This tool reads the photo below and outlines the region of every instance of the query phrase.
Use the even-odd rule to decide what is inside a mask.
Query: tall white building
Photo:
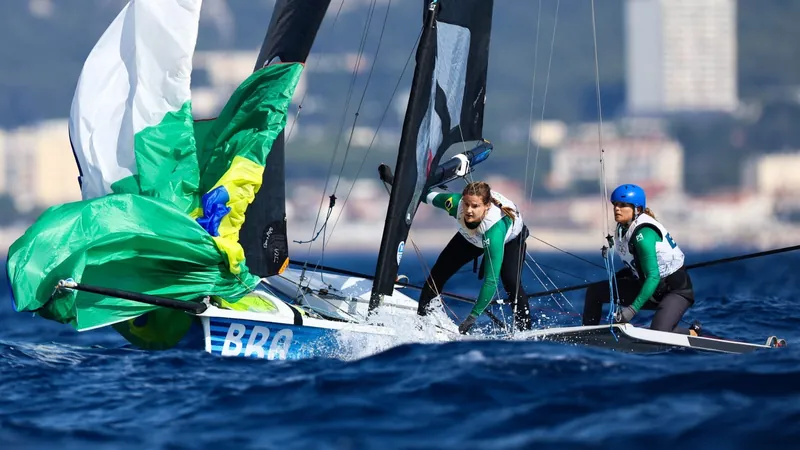
[[[737,66],[736,0],[627,0],[625,6],[627,102],[628,112],[632,114],[653,114],[688,111],[732,111],[738,106]]]

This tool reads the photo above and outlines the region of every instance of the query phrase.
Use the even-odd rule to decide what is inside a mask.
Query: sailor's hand
[[[637,312],[631,306],[627,306],[616,312],[615,317],[615,323],[628,323],[635,316]]]
[[[459,333],[464,334],[465,334],[471,329],[474,324],[476,320],[476,317],[471,314],[459,325]]]

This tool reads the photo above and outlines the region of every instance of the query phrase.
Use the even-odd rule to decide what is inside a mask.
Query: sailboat
[[[188,86],[201,0],[131,0],[101,38],[83,68],[70,115],[70,136],[80,173],[83,201],[51,208],[11,247],[7,266],[16,308],[72,325],[80,331],[111,326],[138,348],[161,349],[178,346],[202,349],[212,355],[268,359],[354,356],[366,345],[373,351],[411,341],[445,342],[461,338],[454,322],[444,314],[428,316],[424,324],[416,314],[417,304],[398,280],[398,270],[421,197],[429,189],[466,175],[493,150],[482,134],[493,4],[492,0],[425,0],[411,91],[405,115],[375,274],[369,277],[340,270],[290,263],[285,206],[285,128],[287,107],[331,0],[278,0],[251,77],[244,81],[216,120],[194,120]],[[778,344],[757,345],[679,336],[624,325],[556,328],[514,334],[516,339],[576,342],[634,351],[681,347],[740,352]],[[105,50],[135,42],[134,61]],[[441,164],[444,153],[455,144],[464,144],[464,151]],[[96,87],[110,84],[116,91],[99,94]],[[466,142],[478,143],[467,151]]]
[[[381,179],[392,186],[375,275],[371,279],[322,271],[307,275],[304,269],[289,268],[282,276],[268,276],[264,283],[287,297],[290,304],[298,303],[297,291],[307,282],[305,302],[327,319],[335,318],[351,324],[365,319],[380,306],[389,306],[393,317],[413,316],[417,302],[401,292],[395,282],[406,241],[421,195],[431,189],[459,177],[465,177],[475,165],[486,159],[492,148],[482,135],[483,110],[493,3],[489,1],[459,2],[428,0],[425,4],[422,33],[416,56],[416,67],[394,173],[385,165],[380,167]],[[744,353],[760,349],[782,347],[787,342],[771,335],[764,344],[747,343],[709,336],[686,336],[646,329],[628,324],[610,325],[563,327],[514,333],[513,338],[519,340],[543,340],[600,347],[633,352],[654,352],[677,348],[726,353]],[[231,327],[237,322],[210,318],[208,324],[221,323],[211,331],[206,330],[208,352],[224,354],[245,354],[243,340],[249,329],[247,325],[240,324],[235,331]],[[477,149],[464,152],[439,165],[442,155],[452,144],[479,140]],[[447,341],[458,337],[451,323],[446,320],[439,322],[438,341]],[[391,328],[359,325],[358,332],[392,335]],[[341,310],[356,311],[358,318],[338,316]],[[286,313],[283,324],[288,325],[293,317]],[[327,329],[325,323],[315,323],[314,328]],[[362,287],[348,293],[348,285]],[[250,325],[257,326],[258,320],[253,320]]]
[[[51,208],[10,248],[8,268],[16,308],[75,326],[82,331],[110,325],[138,347],[157,348],[200,344],[209,354],[276,359],[342,355],[346,343],[365,335],[371,342],[417,332],[416,300],[403,293],[396,277],[407,235],[429,179],[444,183],[487,158],[492,146],[481,136],[493,1],[435,0],[426,3],[413,80],[397,158],[397,174],[390,198],[375,277],[361,277],[289,265],[284,180],[284,131],[287,102],[312,46],[331,0],[278,0],[252,75],[240,88],[217,119],[203,121],[191,119],[188,79],[201,1],[131,0],[103,35],[84,65],[70,116],[70,136],[81,176],[82,202]],[[230,155],[231,141],[253,139],[238,122],[247,106],[278,97],[272,111],[241,122],[264,126],[259,155]],[[128,39],[136,43],[136,59],[108,66],[105,50]],[[424,335],[436,342],[458,337],[456,324],[445,317]],[[169,255],[176,237],[203,248],[205,259]],[[440,166],[441,155],[454,143],[477,141],[477,147]],[[119,105],[111,95],[98,96],[95,87],[121,79]],[[88,235],[75,230],[90,213],[98,224]],[[64,248],[55,255],[46,253],[54,238],[77,248]],[[103,242],[123,235],[131,244],[105,248]],[[162,219],[188,237],[156,228]],[[100,250],[109,252],[120,261],[101,261]],[[176,142],[160,142],[174,128]],[[113,70],[125,72],[127,76],[108,79]],[[279,85],[278,95],[268,92],[271,83]],[[154,48],[159,37],[171,45]],[[139,273],[127,271],[139,263],[143,264]],[[113,115],[121,108],[127,108],[120,119]],[[125,228],[133,223],[142,224],[139,230]],[[170,31],[176,29],[185,34],[179,39]],[[196,156],[182,149],[196,146]],[[142,289],[125,289],[143,282]],[[58,221],[72,224],[65,230]]]

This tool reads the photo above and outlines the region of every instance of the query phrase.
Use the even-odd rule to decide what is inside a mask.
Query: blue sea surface
[[[13,311],[8,293],[3,295],[0,322],[0,449],[440,449],[617,448],[677,449],[800,448],[800,311],[798,307],[800,253],[788,253],[691,270],[698,300],[685,319],[701,321],[708,332],[734,339],[764,343],[770,334],[787,339],[788,347],[738,355],[676,351],[646,355],[546,342],[469,341],[440,344],[406,344],[354,361],[319,358],[299,361],[271,361],[222,358],[187,350],[148,352],[131,348],[114,331],[101,329],[77,334],[71,327]],[[605,278],[605,270],[565,254],[531,254],[550,278],[561,287]],[[538,313],[555,317],[558,325],[577,325],[584,290],[532,302]],[[323,264],[369,273],[375,269],[375,255],[326,254]],[[474,296],[480,285],[469,264],[446,285],[445,291]],[[413,284],[423,284],[423,266],[410,251],[400,267]],[[737,254],[689,254],[689,263]],[[528,290],[545,290],[532,274],[526,273]],[[463,318],[470,305],[450,301],[455,313]],[[650,313],[641,313],[633,322],[647,325]],[[425,264],[430,268],[437,254],[427,252]],[[603,266],[596,255],[579,255]]]

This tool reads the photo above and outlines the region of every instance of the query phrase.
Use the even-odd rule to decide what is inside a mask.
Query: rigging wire
[[[313,230],[317,230],[325,196],[328,191],[329,186],[336,156],[338,152],[342,134],[350,102],[352,98],[353,92],[358,75],[360,64],[372,19],[374,12],[376,0],[372,0],[365,25],[363,30],[355,65],[352,73],[350,85],[347,93],[343,110],[341,123],[339,127],[339,131],[329,165],[328,171],[326,178],[325,187],[323,191],[314,224]],[[306,258],[308,261],[314,240],[312,239],[308,247]],[[336,186],[338,187],[338,182],[341,178],[341,170],[337,178]],[[374,63],[369,72],[371,74],[374,69]],[[320,258],[324,258],[324,247]],[[330,211],[326,219],[326,223],[330,216]],[[332,195],[335,195],[335,187]],[[302,268],[305,272],[306,267]],[[345,153],[345,161],[347,155]]]
[[[536,32],[534,42],[534,64],[531,85],[531,91],[528,130],[530,130],[530,125],[533,121],[533,117],[535,100],[535,92],[538,64],[539,42],[542,6],[542,0],[538,0],[538,6],[536,28]],[[527,194],[528,171],[530,164],[530,148],[531,146],[530,131],[528,131],[525,171],[523,192]],[[520,267],[524,258],[522,251],[518,256],[517,267]],[[520,283],[517,283],[515,290],[515,298],[519,299],[519,293],[518,291]],[[536,159],[538,160],[539,147],[537,144],[536,155]],[[534,176],[535,174],[536,162],[534,164]],[[518,211],[521,212],[522,208],[518,206]],[[544,103],[543,105],[542,114],[544,113]],[[527,247],[524,255],[527,255]],[[548,69],[548,79],[549,77],[549,67]],[[519,276],[522,277],[521,270]]]
[[[534,63],[531,87],[531,92],[529,116],[529,124],[533,124],[533,119],[535,99],[535,92],[538,64],[539,42],[539,37],[541,18],[542,4],[542,0],[539,0],[538,5],[535,40],[534,45]],[[530,132],[529,131],[527,142],[526,158],[524,184],[524,192],[527,193],[528,174],[531,146]],[[539,149],[538,143],[541,140],[537,138],[537,156]],[[535,177],[536,164],[534,162],[534,175]]]
[[[411,49],[411,50],[393,91],[389,99],[370,143],[361,162],[348,192],[330,231],[329,238],[332,238],[335,228],[338,223],[344,208],[355,186],[355,180],[357,180],[367,160],[369,154],[377,137],[383,123],[392,105],[392,101],[398,90],[408,67],[414,55],[414,51],[421,37],[421,31]]]
[[[375,66],[375,60],[377,60],[391,5],[391,0],[386,9],[374,58],[357,108],[341,167],[333,190],[334,194],[330,196],[331,200],[328,213],[325,219],[325,223],[310,241],[302,241],[302,243],[311,243],[322,233],[326,233],[323,237],[323,248],[321,258],[324,258],[325,245],[332,237],[342,213],[343,209],[355,186],[355,182],[351,185],[340,210],[329,232],[326,228],[329,220],[335,199],[335,192],[337,191],[350,149],[356,124]],[[339,138],[344,128],[344,118],[352,97],[358,70],[364,50],[375,9],[375,0],[372,0],[360,44],[356,65],[348,92],[341,125]],[[545,108],[551,70],[560,1],[556,4],[555,20],[551,39],[550,52],[541,115],[541,120],[544,119]],[[367,150],[367,154],[371,150],[381,126],[391,105],[391,101],[396,93],[413,55],[413,50],[416,46],[421,35],[421,31],[412,49],[378,126]],[[538,59],[539,25],[541,21],[541,0],[539,0],[539,15],[537,19],[537,29],[534,62],[534,73],[532,83],[531,106],[531,119],[532,115],[535,95],[535,88]],[[532,197],[535,183],[536,169],[541,146],[540,141],[537,142],[536,155],[534,161],[534,170],[531,182],[530,196]],[[333,165],[341,139],[338,139],[333,153],[325,188],[326,193],[331,180],[331,174],[333,170]],[[600,266],[573,254],[560,249],[538,238],[534,238],[565,253],[596,266]],[[525,181],[527,186],[528,161],[530,157],[530,140],[529,138]],[[421,258],[421,253],[413,240],[409,239],[419,258]],[[314,229],[318,226],[322,203],[321,202],[315,222]],[[333,27],[334,29],[345,0],[342,0]],[[366,160],[366,155],[361,162],[356,177],[360,174]],[[577,278],[578,276],[554,268],[552,269]],[[296,123],[295,119],[290,130],[290,137]],[[462,135],[462,144],[466,152],[466,145]],[[311,244],[307,253],[310,254]],[[535,263],[541,269],[542,265]],[[521,253],[520,261],[524,258]],[[298,117],[301,110],[297,110]],[[466,176],[464,182],[468,181]],[[303,270],[307,269],[305,264]]]
[[[287,142],[291,139],[295,126],[299,120],[299,116],[302,110],[302,106],[308,93],[308,90],[305,90],[298,104],[298,108],[295,114],[294,118],[292,122],[285,140]],[[332,22],[332,25],[330,29],[330,33],[333,33],[336,28],[336,25],[341,14],[345,0],[341,0],[340,4],[336,14]],[[320,58],[315,58],[313,67],[312,72],[318,67],[322,59]]]
[[[288,132],[286,135],[285,142],[289,143],[296,125],[298,123],[304,102],[308,93],[307,89],[303,94],[298,104],[298,107]],[[335,15],[330,28],[331,35],[335,30],[346,0],[341,0],[339,7]],[[302,272],[300,281],[301,283],[308,264],[308,258],[306,258],[302,268],[303,272]],[[316,57],[312,71],[318,67],[322,59]],[[319,211],[314,226],[312,230],[312,234],[317,225],[319,218]],[[324,195],[322,196],[320,206],[320,212],[324,199]],[[331,203],[335,202],[335,198],[331,195]],[[310,241],[315,240],[319,233]],[[309,245],[309,255],[310,253],[310,244]],[[333,163],[331,159],[331,168]]]
[[[609,286],[610,300],[609,319],[613,319],[619,309],[619,294],[615,280],[614,254],[615,250],[609,225],[609,200],[604,160],[603,133],[602,105],[600,87],[599,60],[596,27],[595,0],[591,0],[591,14],[593,38],[595,73],[595,83],[598,113],[598,144],[600,155],[600,188],[602,212],[605,223],[605,228],[604,233],[609,245],[608,251],[603,247],[603,256],[605,260]],[[608,321],[613,324],[613,320]]]
[[[561,252],[587,263],[592,266],[597,267],[604,270],[604,267],[598,264],[588,260],[580,256],[570,252],[562,249],[539,238],[531,235],[532,238],[541,242]]]
[[[595,84],[598,113],[598,144],[600,155],[600,180],[601,202],[605,224],[604,237],[610,235],[611,228],[609,225],[608,191],[605,171],[604,156],[605,150],[603,144],[603,128],[602,107],[600,87],[599,62],[596,29],[595,2],[591,0],[591,13],[593,37],[595,76]]]
[[[525,263],[528,268],[541,284],[546,287],[547,285],[537,274],[530,266],[526,261]],[[562,311],[566,310],[558,301],[558,299],[551,293],[550,297]],[[574,307],[565,296],[562,293],[561,296],[574,310]],[[552,283],[552,282],[542,270],[543,275]],[[536,264],[535,260],[533,264]]]
[[[574,278],[583,281],[588,281],[586,278],[564,270],[548,265],[541,263],[536,262],[537,266],[549,269],[552,271],[560,273]],[[533,261],[536,261],[530,255],[526,255]]]
[[[552,66],[552,60],[554,52],[554,47],[558,22],[559,9],[560,5],[560,0],[558,0],[555,9],[553,30],[551,38],[550,49],[544,90],[542,104],[540,119],[540,123],[544,121],[544,117],[549,86],[550,77]],[[531,182],[531,187],[530,194],[527,196],[530,201],[532,201],[539,156],[541,147],[541,139],[537,139],[536,151],[534,161],[534,167]],[[526,165],[526,187],[527,185],[527,163]],[[541,133],[541,126],[539,129],[539,133]],[[533,103],[533,93],[531,102]],[[538,25],[537,27],[537,34],[538,32]],[[530,143],[530,138],[528,140]]]
[[[387,6],[377,45],[375,52],[360,99],[355,111],[350,133],[347,143],[336,183],[333,189],[334,193],[337,191],[346,163],[352,144],[352,140],[359,114],[374,71],[375,63],[383,38],[391,2]],[[370,28],[376,4],[376,0],[372,0],[366,26],[361,41],[354,71],[357,72],[361,64],[361,60],[367,40],[369,28]],[[340,130],[340,135],[337,139],[337,146],[340,140],[342,130]],[[346,112],[349,105],[349,98],[344,111]],[[354,75],[351,91],[356,78]],[[342,129],[344,124],[343,120]]]
[[[547,68],[540,117],[540,123],[544,121],[551,71],[552,73],[552,63],[558,23],[558,17],[560,9],[560,0],[559,0],[555,6],[553,28],[551,37]],[[537,139],[531,181],[530,191],[528,191],[528,173],[530,154],[531,140],[529,135],[527,147],[525,171],[525,187],[526,199],[529,203],[532,202],[539,157],[541,150],[541,139]],[[529,123],[533,123],[533,112],[535,101],[535,91],[538,61],[539,36],[540,30],[542,7],[542,2],[539,0],[538,6],[535,47],[534,56],[534,72],[532,78]],[[525,255],[533,261],[545,277],[555,286],[555,284],[530,254],[526,249]],[[538,238],[533,238],[572,256],[578,257]],[[540,283],[544,286],[540,278],[531,267],[531,271]],[[522,264],[524,256],[520,253],[518,264]],[[537,133],[541,134],[541,128],[540,126]],[[556,301],[559,307],[562,306]]]

